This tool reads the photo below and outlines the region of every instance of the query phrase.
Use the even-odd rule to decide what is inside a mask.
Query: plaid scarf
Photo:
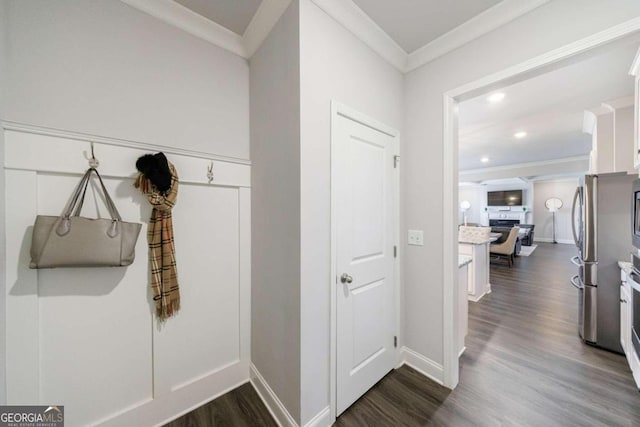
[[[180,308],[180,298],[178,282],[172,219],[172,209],[176,203],[178,190],[178,177],[177,172],[173,164],[169,163],[171,174],[171,187],[167,193],[161,193],[143,174],[139,174],[133,186],[138,188],[146,195],[153,208],[147,231],[152,292],[156,308],[156,314],[162,321],[175,314]]]

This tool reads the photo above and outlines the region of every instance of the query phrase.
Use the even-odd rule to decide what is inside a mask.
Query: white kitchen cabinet
[[[620,287],[620,339],[621,345],[625,354],[629,353],[631,343],[630,339],[631,323],[629,300],[630,302],[629,293],[630,293],[628,284],[625,280]]]
[[[471,256],[473,260],[468,273],[468,299],[474,302],[478,301],[486,294],[491,293],[491,285],[489,279],[489,254],[490,248],[489,241],[485,241],[481,243],[459,243],[459,254]]]
[[[468,332],[468,305],[467,288],[469,269],[473,267],[473,262],[469,261],[468,257],[463,255],[459,260],[459,284],[458,307],[458,339],[457,344],[458,354],[460,357],[465,350],[465,338]]]
[[[631,339],[632,335],[633,311],[633,299],[634,289],[640,290],[640,284],[633,281],[628,277],[630,265],[625,266],[621,265],[629,263],[619,263],[621,270],[620,303],[620,341],[637,387],[640,388],[640,360],[635,350],[633,343]]]

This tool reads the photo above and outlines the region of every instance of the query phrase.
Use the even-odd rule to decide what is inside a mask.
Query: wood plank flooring
[[[516,258],[514,267],[491,265],[491,280],[493,292],[478,302],[469,304],[469,334],[466,341],[467,349],[461,360],[460,385],[452,392],[405,366],[390,373],[338,418],[336,426],[620,426],[640,426],[640,394],[636,388],[624,357],[583,344],[577,334],[577,292],[568,282],[575,269],[568,259],[576,253],[571,245],[540,244],[532,256]],[[246,385],[200,408],[174,422],[170,426],[274,425],[268,413],[250,385]]]
[[[259,426],[278,427],[250,382],[241,386],[169,423],[165,427],[238,427]]]

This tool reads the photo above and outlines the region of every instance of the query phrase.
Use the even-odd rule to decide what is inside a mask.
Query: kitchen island
[[[486,294],[491,293],[491,287],[489,275],[490,249],[490,243],[498,239],[494,237],[482,237],[478,238],[459,238],[459,255],[464,255],[469,256],[473,259],[468,272],[467,288],[468,298],[470,301],[477,302]]]
[[[457,316],[459,320],[458,325],[457,344],[458,356],[461,356],[466,348],[465,343],[465,338],[468,332],[468,304],[467,287],[469,270],[473,264],[471,256],[463,255],[459,255],[458,260],[458,268],[459,288],[458,303],[457,307],[458,311]]]

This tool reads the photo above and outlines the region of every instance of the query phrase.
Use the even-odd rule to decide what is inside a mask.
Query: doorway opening
[[[640,23],[632,28],[630,25],[617,27],[584,40],[577,42],[451,91],[444,95],[444,208],[443,207],[445,230],[443,243],[445,271],[444,271],[444,385],[453,388],[459,383],[458,340],[456,335],[461,321],[455,309],[460,299],[458,277],[458,226],[462,218],[468,223],[490,226],[490,219],[512,219],[527,224],[535,222],[536,209],[531,207],[540,203],[534,202],[536,179],[533,178],[544,175],[531,169],[545,167],[547,171],[557,170],[559,162],[549,158],[536,158],[534,152],[523,147],[520,148],[521,154],[510,150],[501,161],[487,173],[482,167],[469,168],[475,162],[479,164],[491,161],[486,154],[472,153],[475,156],[465,166],[468,169],[461,174],[470,182],[479,181],[488,184],[495,179],[508,178],[509,157],[513,164],[520,170],[517,177],[519,182],[512,185],[524,187],[524,191],[520,191],[520,197],[524,197],[517,208],[500,211],[500,206],[490,207],[486,192],[475,200],[480,215],[471,217],[469,211],[474,202],[465,198],[464,212],[461,212],[460,204],[464,199],[459,199],[459,171],[463,168],[458,166],[459,154],[464,153],[459,149],[461,138],[475,135],[467,130],[467,135],[461,132],[465,124],[463,116],[465,105],[491,103],[490,97],[506,99],[505,93],[509,89],[523,87],[522,83],[534,79],[542,80],[553,72],[563,72],[584,61],[598,61],[615,50],[633,45],[637,49],[639,39]],[[593,160],[569,151],[562,156],[567,163],[574,162],[576,177],[582,166],[588,170]],[[501,131],[508,132],[512,148],[519,141],[531,136],[526,129],[514,128],[512,122],[504,125]],[[493,129],[482,128],[481,123],[474,131],[480,139]],[[557,172],[545,174],[556,178],[568,178]],[[502,188],[502,193],[508,190],[523,190],[523,188]],[[563,201],[569,211],[571,200]],[[512,162],[519,155],[525,161]],[[543,114],[538,120],[543,124],[546,122]],[[628,60],[627,71],[633,61],[633,57]],[[517,118],[518,110],[510,111]],[[610,100],[600,99],[599,104]],[[632,151],[627,154],[631,159]]]

